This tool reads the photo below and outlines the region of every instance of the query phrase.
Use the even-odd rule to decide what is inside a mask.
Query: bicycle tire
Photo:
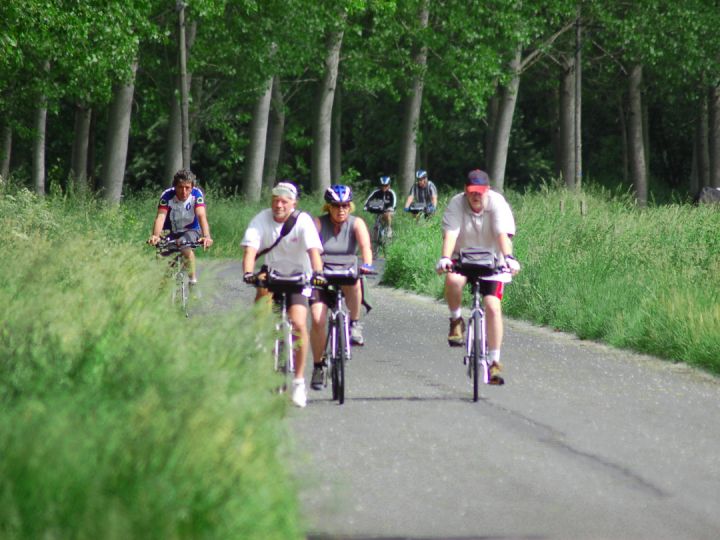
[[[336,368],[338,384],[338,393],[337,400],[340,405],[344,404],[345,392],[345,363],[347,359],[348,347],[348,332],[347,321],[344,313],[340,312],[338,315],[336,325],[339,338],[337,342],[338,346],[338,353],[336,359]]]
[[[339,336],[338,338],[337,326],[333,320],[330,325],[329,338],[329,353],[330,369],[332,393],[332,400],[338,400],[339,392],[339,385],[338,370],[337,366],[338,362],[338,355],[337,355]]]
[[[484,342],[483,319],[479,312],[476,311],[473,315],[471,323],[473,328],[473,338],[472,347],[473,351],[470,360],[472,364],[473,380],[473,401],[477,402],[479,398],[479,388],[480,380],[479,373],[484,352]]]

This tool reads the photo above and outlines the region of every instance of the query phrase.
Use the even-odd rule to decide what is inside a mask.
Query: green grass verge
[[[27,192],[0,195],[0,223],[10,239],[4,250],[5,266],[0,288],[3,317],[0,334],[0,538],[158,538],[302,538],[295,486],[286,466],[291,455],[284,421],[287,399],[271,391],[276,383],[268,367],[272,324],[267,314],[249,308],[188,319],[169,309],[169,290],[160,286],[165,264],[155,260],[154,252],[142,245],[154,216],[154,203],[137,202],[112,210],[90,201],[38,200]]]

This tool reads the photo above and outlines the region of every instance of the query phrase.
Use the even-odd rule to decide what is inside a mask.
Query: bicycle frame
[[[178,245],[174,241],[164,238],[156,247],[158,256],[166,256],[170,257],[169,266],[173,271],[173,279],[175,283],[171,296],[172,305],[178,305],[187,318],[189,316],[188,306],[189,294],[189,277],[181,251],[188,248],[193,250],[201,244],[196,242]]]
[[[387,226],[384,219],[384,213],[377,214],[373,228],[374,254],[377,255],[382,251],[384,252],[387,241]]]

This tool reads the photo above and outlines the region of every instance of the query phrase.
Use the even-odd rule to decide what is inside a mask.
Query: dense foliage
[[[717,36],[718,10],[710,0],[627,2],[545,0],[541,2],[436,0],[430,3],[430,26],[422,32],[412,23],[421,0],[265,0],[190,0],[186,9],[193,40],[188,46],[191,91],[192,165],[206,184],[235,191],[242,180],[252,107],[270,76],[280,79],[285,120],[279,175],[308,184],[315,89],[322,72],[325,34],[343,21],[344,34],[336,107],[340,109],[342,175],[370,178],[397,173],[403,103],[417,69],[410,59],[418,42],[428,47],[422,115],[418,132],[419,162],[440,184],[454,184],[469,167],[486,167],[495,88],[508,80],[507,61],[520,49],[524,64],[507,168],[507,186],[520,189],[557,176],[558,83],[563,66],[576,48],[573,25],[579,9],[583,31],[583,178],[611,185],[628,183],[623,132],[627,110],[624,103],[629,65],[642,62],[651,190],[657,198],[674,189],[686,196],[702,149],[694,150],[693,141],[707,105],[708,90],[716,86],[719,43]],[[164,175],[171,101],[177,92],[177,4],[168,0],[136,0],[120,2],[61,0],[11,0],[0,3],[0,116],[13,133],[11,172],[18,183],[29,182],[35,108],[41,95],[47,98],[49,111],[46,160],[49,182],[67,188],[75,109],[79,104],[94,111],[88,161],[91,179],[97,177],[105,150],[108,107],[114,84],[127,80],[133,60],[139,61],[125,192],[168,183]]]

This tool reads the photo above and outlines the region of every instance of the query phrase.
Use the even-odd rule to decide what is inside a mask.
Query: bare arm
[[[212,245],[213,241],[210,235],[210,230],[207,218],[206,208],[204,206],[200,206],[195,208],[195,214],[199,221],[201,228],[203,238],[202,241],[203,246],[206,250],[208,248]]]
[[[243,263],[243,273],[253,273],[255,265],[257,252],[256,248],[249,246],[244,246]]]
[[[307,250],[310,260],[313,271],[320,273],[323,271],[323,264],[319,248],[311,248]]]
[[[167,210],[159,208],[154,222],[152,231],[148,243],[152,245],[156,245],[160,240],[160,236],[167,214]]]
[[[356,218],[354,224],[354,231],[360,252],[361,258],[364,264],[372,265],[373,261],[371,242],[369,232],[366,223],[360,218]]]

